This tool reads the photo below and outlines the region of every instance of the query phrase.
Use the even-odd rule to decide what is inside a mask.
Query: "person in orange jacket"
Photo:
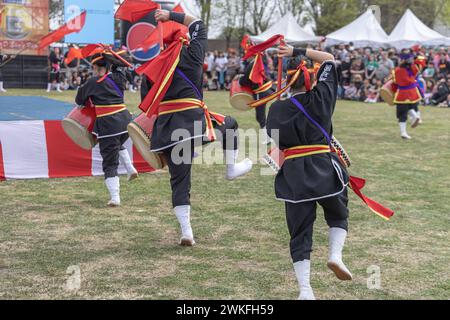
[[[418,108],[419,102],[422,100],[423,96],[417,77],[421,72],[423,68],[422,58],[420,57],[416,59],[412,53],[408,51],[404,51],[400,56],[400,65],[393,70],[392,73],[394,96],[394,102],[397,107],[397,117],[399,122],[401,137],[408,140],[411,139],[406,130],[408,115],[411,117],[412,128],[416,128],[421,122],[421,117]]]

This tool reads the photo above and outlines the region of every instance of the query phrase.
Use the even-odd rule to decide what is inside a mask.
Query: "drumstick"
[[[278,68],[277,91],[280,91],[282,87],[283,66],[283,58],[279,56],[278,59]],[[283,37],[280,42],[281,45],[283,45],[285,44],[284,39]],[[277,98],[280,99],[281,99],[281,96]]]
[[[159,33],[160,43],[159,42],[160,47],[160,51],[161,53],[164,49],[164,40],[163,25],[161,21],[158,21],[158,23],[157,28],[159,29]],[[161,11],[162,7],[160,3],[158,6]]]
[[[9,58],[1,64],[0,63],[0,68],[9,63],[13,60],[19,55],[23,52],[29,49],[30,48],[24,48],[20,50],[14,54],[9,56]]]

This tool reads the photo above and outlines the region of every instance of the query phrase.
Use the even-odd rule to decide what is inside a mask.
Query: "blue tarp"
[[[73,109],[74,105],[70,103],[51,99],[43,97],[31,96],[0,96],[0,121],[36,120],[61,120]]]

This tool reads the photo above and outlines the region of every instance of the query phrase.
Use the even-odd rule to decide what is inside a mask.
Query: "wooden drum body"
[[[149,163],[151,167],[158,170],[164,168],[166,164],[165,160],[163,155],[150,151],[151,147],[151,137],[155,121],[156,121],[157,117],[156,115],[150,118],[143,112],[128,125],[128,129],[129,135],[135,147],[145,160]]]
[[[253,97],[253,93],[251,89],[247,87],[242,87],[239,83],[239,78],[235,78],[232,82],[230,90],[230,102],[231,106],[238,110],[245,111],[253,109],[247,105],[255,101]]]
[[[73,141],[75,143],[82,148],[88,150],[92,149],[96,145],[97,141],[95,136],[92,133],[93,128],[95,123],[96,117],[95,109],[91,107],[85,107],[81,108],[75,107],[62,121],[62,126],[65,132]]]
[[[394,97],[395,93],[392,88],[393,81],[391,80],[390,79],[380,90],[380,95],[383,100],[387,103],[392,106],[394,105]]]

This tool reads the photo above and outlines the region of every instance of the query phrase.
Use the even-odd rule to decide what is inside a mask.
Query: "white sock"
[[[226,175],[226,179],[231,180],[233,180],[248,173],[252,168],[253,164],[251,160],[249,159],[244,159],[242,162],[236,163],[238,156],[239,150],[225,150],[225,158],[227,170]]]
[[[132,84],[130,84],[129,87],[129,91],[133,93],[137,91],[135,90],[134,89],[134,88]]]
[[[400,122],[399,124],[400,128],[401,136],[405,138],[410,138],[410,136],[408,135],[406,130],[407,124],[406,122]]]
[[[115,176],[117,177],[112,177],[105,179],[105,183],[110,194],[111,199],[109,203],[107,204],[112,205],[116,205],[116,206],[120,205],[120,182],[119,177]]]
[[[133,165],[131,160],[127,149],[125,149],[119,151],[119,156],[120,160],[127,170],[128,178],[132,177],[130,176],[137,173],[137,171]]]
[[[310,260],[302,260],[294,263],[294,268],[299,287],[300,292],[299,296],[299,300],[315,300],[314,294],[310,284]]]
[[[174,208],[174,212],[180,225],[181,231],[182,233],[181,240],[185,239],[186,240],[192,240],[192,242],[194,242],[194,238],[192,229],[190,221],[190,209],[191,209],[190,205],[184,205],[182,206],[177,206]]]
[[[56,86],[56,88],[58,92],[62,92],[60,88],[61,88],[61,86],[59,82]]]
[[[52,88],[52,83],[48,83],[47,90],[47,92],[50,92]]]
[[[416,111],[412,109],[408,111],[408,115],[409,115],[411,119],[411,123],[414,123],[419,117],[416,112]]]
[[[347,234],[347,231],[341,228],[330,228],[329,231],[329,260],[342,261],[342,250],[343,250]]]
[[[0,81],[0,91],[3,92],[8,92],[4,89],[3,82],[3,81]]]
[[[336,228],[334,227],[329,229],[329,251],[328,266],[336,275],[340,280],[351,280],[352,278],[351,273],[345,265],[342,260],[342,253],[347,235],[347,231],[341,228]]]

